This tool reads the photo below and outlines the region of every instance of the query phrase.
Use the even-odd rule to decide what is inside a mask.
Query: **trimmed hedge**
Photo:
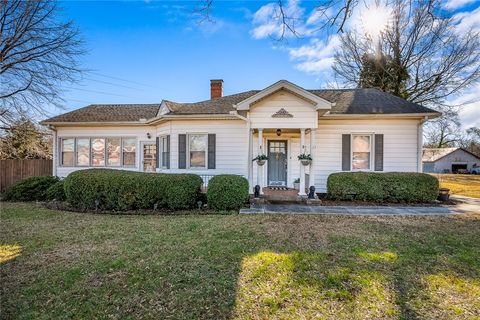
[[[64,182],[65,181],[62,180],[58,181],[47,189],[46,193],[47,199],[51,201],[51,200],[64,201],[66,200],[65,190],[64,189]]]
[[[207,199],[209,208],[220,211],[231,210],[237,210],[247,203],[249,198],[249,186],[248,182],[244,177],[236,175],[216,175],[208,182]]]
[[[328,196],[333,199],[340,200],[351,200],[381,202],[432,202],[437,198],[439,185],[438,179],[433,176],[422,173],[414,173],[392,172],[385,173],[363,172],[343,172],[331,174],[328,178],[327,185]]]
[[[37,201],[35,200],[44,201],[47,199],[47,191],[52,185],[56,184],[60,180],[56,177],[52,176],[42,176],[38,177],[31,177],[20,181],[9,187],[5,192],[2,199],[9,201]]]
[[[153,209],[156,204],[158,209],[165,208],[174,210],[191,208],[195,206],[197,196],[200,191],[202,180],[198,175],[190,174],[169,174],[147,173],[109,169],[87,169],[71,173],[64,181],[65,192],[67,201],[72,205],[80,209],[96,209],[96,201],[98,201],[98,208],[102,210],[116,210],[121,211],[139,209]]]

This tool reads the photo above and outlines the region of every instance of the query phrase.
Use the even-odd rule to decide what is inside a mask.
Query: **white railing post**
[[[305,190],[305,168],[301,161],[298,161],[298,162],[300,166],[300,183],[298,195],[300,196],[304,196],[306,195]],[[300,138],[300,153],[305,153],[305,129],[300,129],[301,133]]]

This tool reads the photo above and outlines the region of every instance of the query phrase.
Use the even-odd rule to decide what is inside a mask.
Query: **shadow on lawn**
[[[368,228],[367,237],[348,236],[330,238],[330,245],[320,245],[320,250],[313,250],[315,245],[310,246],[310,250],[298,250],[299,239],[292,245],[285,243],[286,239],[270,239],[271,243],[282,243],[291,249],[266,250],[243,258],[242,269],[238,282],[235,310],[231,316],[241,319],[293,319],[297,318],[360,319],[475,319],[480,316],[480,263],[478,259],[479,247],[472,245],[474,240],[452,232],[441,234],[446,230],[422,230],[428,234],[405,234],[386,223],[373,222]],[[315,231],[302,239],[312,243],[316,242]],[[288,229],[292,226],[286,223],[283,227]],[[367,240],[370,234],[372,241]],[[387,249],[393,251],[379,251]]]

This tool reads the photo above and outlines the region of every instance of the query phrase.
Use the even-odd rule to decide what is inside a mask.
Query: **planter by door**
[[[262,166],[265,164],[266,160],[256,160],[257,165]]]
[[[306,166],[310,165],[311,161],[312,160],[300,160],[302,164],[302,165]]]

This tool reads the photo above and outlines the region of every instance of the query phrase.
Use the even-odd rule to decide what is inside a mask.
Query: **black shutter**
[[[166,138],[166,145],[167,143],[166,150],[166,164],[165,164],[167,169],[170,169],[170,135],[167,135]]]
[[[181,169],[185,169],[186,167],[186,134],[179,134],[178,137],[178,146],[179,150],[178,159],[178,168]]]
[[[383,171],[383,165],[384,145],[384,135],[382,134],[375,134],[375,139],[374,137],[375,143],[375,148],[374,146],[375,153],[374,157],[375,155],[374,166],[375,166],[374,170],[377,171]]]
[[[156,139],[156,167],[157,169],[160,168],[160,158],[161,154],[160,145],[160,137],[157,136]]]
[[[351,135],[349,134],[343,134],[342,137],[342,171],[350,171],[351,165]]]
[[[208,169],[215,169],[216,165],[216,135],[214,134],[208,134]]]

